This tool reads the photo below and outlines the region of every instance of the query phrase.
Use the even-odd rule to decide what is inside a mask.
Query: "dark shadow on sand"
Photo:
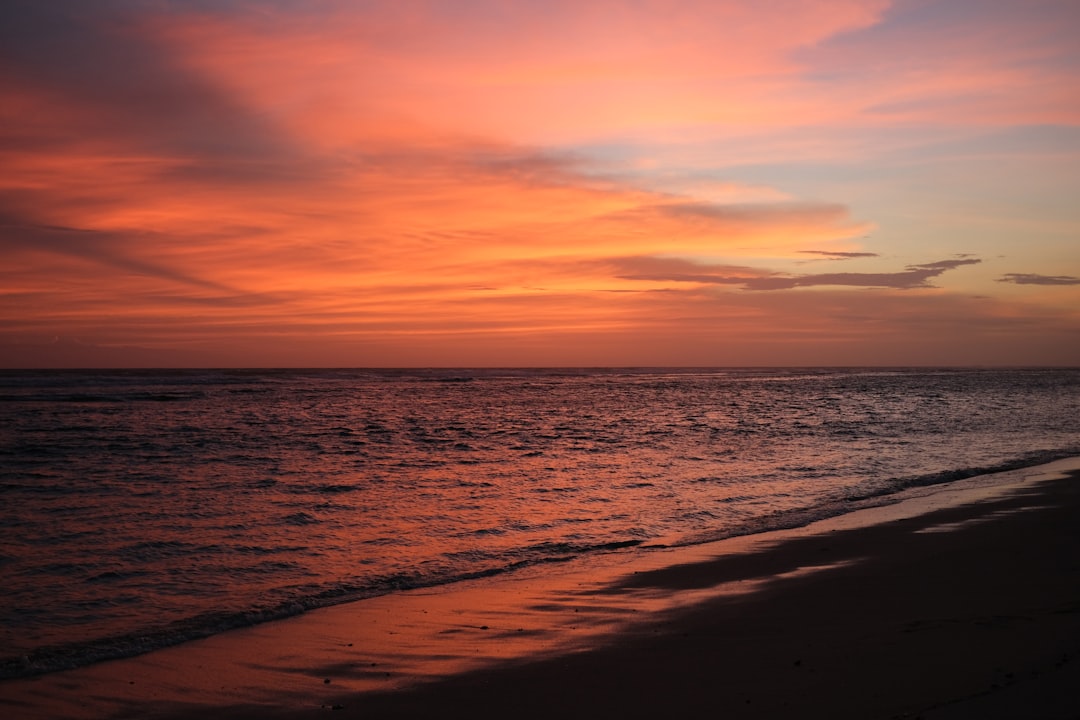
[[[1035,484],[1006,496],[878,525],[792,538],[754,552],[632,574],[601,590],[601,594],[649,590],[671,594],[745,580],[762,580],[753,592],[720,596],[637,624],[579,653],[508,664],[395,691],[324,697],[318,710],[282,713],[286,717],[389,718],[450,716],[468,718],[595,718],[696,717],[741,718],[1080,718],[1080,617],[1080,472],[1065,478]],[[222,717],[275,717],[273,708],[219,708]]]

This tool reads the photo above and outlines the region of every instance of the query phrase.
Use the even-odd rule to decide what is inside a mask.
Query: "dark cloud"
[[[789,277],[773,277],[754,279],[744,283],[747,290],[769,290],[813,286],[841,286],[907,289],[932,287],[927,281],[949,270],[966,265],[978,264],[981,260],[972,258],[947,260],[908,266],[904,271],[889,273],[837,273],[817,274]]]
[[[1050,276],[1038,274],[1020,273],[1008,273],[997,281],[1018,284],[1043,285],[1054,285],[1059,286],[1076,285],[1080,285],[1080,277],[1070,276]]]
[[[751,280],[744,283],[746,290],[774,290],[813,286],[839,286],[904,289],[932,287],[926,282],[930,278],[939,275],[945,270],[925,269],[910,269],[905,271],[890,273],[836,273],[818,274],[790,277],[763,278]]]
[[[282,151],[281,140],[252,112],[238,104],[210,80],[183,66],[172,56],[167,45],[153,37],[145,20],[184,8],[183,4],[136,2],[132,0],[48,0],[5,0],[0,9],[0,95],[33,96],[56,105],[48,123],[55,136],[49,140],[58,145],[85,137],[110,138],[154,151],[167,151],[188,156],[262,157]],[[48,141],[32,128],[8,128],[0,142],[19,147],[31,135],[40,144]]]
[[[909,266],[909,269],[944,271],[967,265],[979,264],[982,260],[975,258],[964,258],[960,259],[954,259],[938,261],[931,263],[915,265]]]
[[[649,258],[628,258],[618,260],[620,267],[627,268],[637,267],[649,271],[618,275],[621,279],[682,282],[741,286],[748,290],[781,290],[814,286],[840,286],[874,288],[908,289],[932,287],[927,281],[957,267],[980,263],[980,259],[956,259],[909,266],[903,271],[888,273],[827,273],[792,276],[739,266],[703,265],[684,260]]]
[[[803,250],[799,253],[816,255],[831,259],[848,259],[868,257],[879,257],[879,253],[863,252],[846,252],[832,251],[810,250]]]

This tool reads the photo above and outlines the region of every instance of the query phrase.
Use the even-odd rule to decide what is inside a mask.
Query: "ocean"
[[[611,552],[632,553],[799,525],[905,489],[1080,455],[1080,369],[487,369],[479,370],[334,370],[2,371],[0,384],[0,679],[32,675],[130,655],[332,604]]]

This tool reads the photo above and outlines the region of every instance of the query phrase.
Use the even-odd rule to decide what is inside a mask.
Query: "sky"
[[[0,367],[218,367],[1080,365],[1080,4],[1072,0],[116,0],[4,0],[0,16]]]

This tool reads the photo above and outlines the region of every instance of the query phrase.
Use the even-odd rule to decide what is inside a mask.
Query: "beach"
[[[0,720],[427,718],[1005,718],[1080,720],[1080,46],[1080,0],[769,0],[553,2],[549,0],[1,0],[0,5],[0,247]]]
[[[1080,461],[1074,459],[898,493],[891,502],[790,529],[695,546],[605,556],[340,605],[130,658],[0,684],[0,707],[7,717],[426,717],[441,714],[476,717],[669,716],[883,718],[1080,718],[1080,586]]]

